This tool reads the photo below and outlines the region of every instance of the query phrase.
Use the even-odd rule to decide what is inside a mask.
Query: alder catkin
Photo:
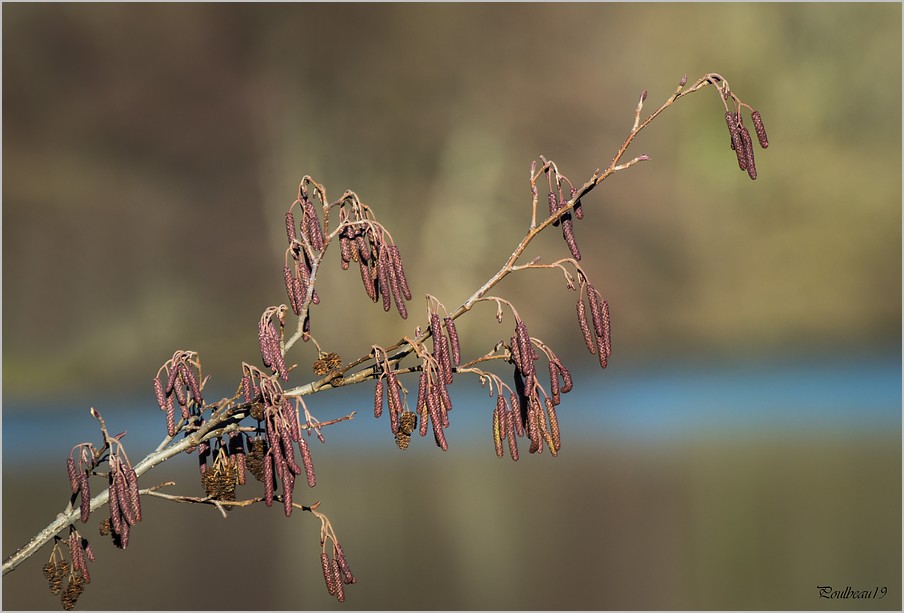
[[[452,364],[456,367],[460,365],[461,360],[461,356],[459,338],[453,319],[447,316],[444,320],[450,343],[452,358]]]
[[[579,324],[588,350],[591,354],[596,354],[596,347],[591,334],[586,314],[586,308],[581,297],[578,298],[577,305],[577,312]]]
[[[389,246],[389,253],[393,268],[403,294],[406,300],[411,300],[412,296],[405,274],[399,250],[395,244]]]
[[[297,239],[296,228],[294,216],[292,212],[288,211],[285,216],[285,221],[286,225],[287,237],[290,244]]]
[[[753,111],[751,116],[760,146],[764,149],[768,147],[768,140],[761,114],[757,111]]]
[[[67,460],[67,471],[70,484],[71,490],[73,494],[78,492],[80,488],[80,484],[75,466],[75,462],[71,456]]]
[[[383,386],[384,388],[383,379],[379,377],[376,382],[374,396],[374,417],[377,418],[381,417],[383,409],[384,399]]]

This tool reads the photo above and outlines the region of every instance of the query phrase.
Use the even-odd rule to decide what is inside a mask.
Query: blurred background
[[[137,463],[165,433],[149,380],[177,348],[199,351],[212,395],[232,395],[244,361],[259,363],[255,324],[265,306],[285,302],[281,273],[285,240],[283,217],[305,173],[325,185],[332,199],[351,188],[373,208],[400,248],[414,296],[407,322],[367,301],[356,270],[342,272],[333,253],[319,281],[313,331],[324,348],[351,359],[423,326],[424,293],[454,309],[499,268],[528,227],[530,162],[544,154],[578,185],[610,161],[630,129],[639,92],[649,89],[648,111],[665,101],[680,79],[719,71],[741,99],[763,113],[771,147],[756,151],[759,178],[753,183],[736,166],[718,97],[711,88],[682,99],[638,137],[628,155],[649,154],[652,160],[610,178],[585,201],[586,218],[575,226],[586,271],[612,308],[614,352],[605,372],[584,349],[571,293],[556,272],[530,271],[510,277],[495,293],[513,301],[534,336],[547,340],[574,373],[575,387],[558,410],[564,445],[559,457],[524,455],[519,463],[495,459],[490,432],[492,404],[476,380],[456,379],[447,454],[417,436],[404,454],[395,447],[387,421],[368,416],[372,386],[312,396],[308,406],[321,421],[359,410],[356,420],[326,430],[327,444],[313,447],[318,486],[295,497],[323,503],[359,579],[342,606],[327,595],[319,569],[317,521],[261,507],[232,512],[226,521],[214,510],[150,500],[125,552],[96,535],[99,513],[82,530],[97,555],[81,609],[901,609],[901,5],[893,4],[681,4],[119,5],[3,4],[3,17],[3,445],[2,554],[7,556],[53,519],[68,501],[64,462],[71,445],[100,439],[88,407],[99,409]],[[41,572],[49,547],[2,580],[4,609],[55,609]],[[485,306],[458,320],[465,358],[481,355],[512,332]],[[194,457],[183,457],[147,473],[143,487],[174,478],[178,493],[202,495]],[[889,589],[883,600],[828,600],[817,597],[819,586]],[[568,253],[554,228],[528,254],[548,261]],[[314,347],[295,348],[293,383],[308,382]]]

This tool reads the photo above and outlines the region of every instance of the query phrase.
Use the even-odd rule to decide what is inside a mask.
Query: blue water
[[[742,435],[764,431],[792,431],[801,435],[829,430],[886,431],[900,436],[902,421],[902,376],[900,355],[852,359],[737,363],[714,365],[666,365],[631,369],[614,367],[574,372],[575,389],[563,397],[558,411],[560,423],[570,440],[616,439],[641,441],[683,439],[716,433],[721,436]],[[98,429],[87,408],[94,406],[100,410],[112,435],[127,429],[127,448],[135,450],[136,459],[155,447],[163,435],[164,419],[150,395],[144,398],[106,398],[38,406],[4,397],[2,422],[4,463],[38,462],[61,457],[61,450],[83,441],[98,441]],[[312,413],[323,421],[358,410],[356,419],[326,430],[327,437],[338,444],[377,445],[382,449],[391,444],[387,415],[377,423],[372,416],[373,386],[366,384],[322,393],[307,400]],[[488,437],[493,402],[475,379],[457,379],[450,389],[454,406],[447,435],[452,445]],[[416,380],[402,381],[416,393]]]

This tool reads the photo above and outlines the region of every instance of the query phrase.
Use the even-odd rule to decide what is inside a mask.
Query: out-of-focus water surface
[[[474,381],[456,383],[447,454],[417,435],[406,453],[395,448],[386,420],[373,420],[369,385],[311,397],[311,409],[321,420],[358,410],[355,420],[326,430],[327,444],[312,446],[319,484],[312,492],[299,485],[298,499],[320,502],[332,520],[360,583],[348,588],[346,607],[358,609],[715,609],[828,608],[816,586],[888,587],[885,600],[845,601],[846,608],[900,608],[901,540],[901,364],[897,355],[866,360],[666,366],[633,372],[576,371],[576,385],[558,410],[564,445],[559,457],[524,455],[518,463],[495,459],[488,425],[493,404]],[[301,512],[287,520],[279,509],[234,510],[225,521],[215,510],[146,499],[144,521],[134,529],[129,549],[121,551],[96,534],[98,515],[82,531],[92,542],[98,561],[91,565],[94,581],[79,600],[85,608],[204,609],[333,609],[339,605],[326,594],[318,566],[319,521]],[[98,437],[86,409],[36,414],[9,400],[4,405],[3,438],[4,481],[3,516],[4,549],[7,554],[53,518],[50,510],[66,505],[67,489],[62,448]],[[129,430],[124,440],[134,462],[153,447],[164,429],[160,411],[147,399],[96,401],[112,431]],[[4,608],[54,608],[36,555],[4,580]],[[143,478],[143,486],[173,478],[173,492],[201,495],[194,456],[185,456]],[[256,495],[260,485],[253,481],[239,492]]]

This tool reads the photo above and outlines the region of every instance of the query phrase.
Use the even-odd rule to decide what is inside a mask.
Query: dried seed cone
[[[768,147],[768,140],[761,114],[757,111],[753,111],[751,116],[760,146],[764,149]]]
[[[417,423],[417,417],[416,413],[408,411],[403,411],[400,415],[400,420],[399,429],[400,433],[410,436],[415,430]]]
[[[254,476],[257,481],[264,482],[266,477],[264,464],[265,452],[265,442],[262,438],[258,437],[250,440],[250,451],[246,462],[250,473]]]

